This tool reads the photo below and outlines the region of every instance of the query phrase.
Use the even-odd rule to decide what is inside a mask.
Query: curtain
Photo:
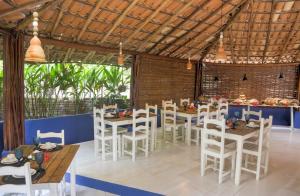
[[[138,102],[138,85],[139,71],[141,60],[141,59],[140,55],[135,55],[134,60],[134,62],[131,71],[131,106],[133,107],[137,107],[138,105],[137,100]]]
[[[202,93],[202,63],[199,61],[198,61],[196,66],[195,77],[195,84],[194,99],[196,100]]]
[[[3,85],[4,92],[3,96],[4,102],[4,130],[3,134],[4,138],[4,150],[10,150],[24,143],[24,36],[23,32],[11,31],[3,35],[3,51],[4,69],[3,67],[4,75],[4,87]]]

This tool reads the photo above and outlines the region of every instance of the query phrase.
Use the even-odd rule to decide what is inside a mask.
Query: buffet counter
[[[243,108],[247,110],[248,109],[255,111],[257,111],[262,110],[262,114],[263,118],[268,118],[271,114],[273,117],[273,125],[285,126],[289,126],[292,131],[295,128],[300,128],[300,112],[295,110],[295,108],[299,108],[299,106],[294,106],[296,107],[290,106],[279,106],[259,105],[255,106],[249,105],[244,105],[230,104],[229,107],[229,116],[234,116],[234,112],[239,112],[241,116],[242,114],[242,110]]]

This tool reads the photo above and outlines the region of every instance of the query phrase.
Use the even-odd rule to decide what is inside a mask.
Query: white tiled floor
[[[159,149],[152,153],[146,159],[142,154],[138,155],[136,162],[132,162],[129,157],[123,157],[115,163],[110,158],[106,161],[94,157],[93,146],[93,142],[88,142],[82,143],[77,157],[77,173],[81,175],[123,185],[168,195],[204,195],[208,196],[213,195],[240,195],[244,196],[251,195],[277,195],[275,196],[288,195],[293,196],[300,195],[300,132],[298,131],[291,133],[287,130],[272,130],[271,141],[270,167],[268,176],[263,178],[259,181],[254,180],[256,176],[242,172],[242,181],[240,186],[235,186],[233,179],[226,180],[223,184],[219,185],[217,179],[217,174],[209,171],[204,177],[200,177],[200,149],[196,146],[187,146],[181,143],[175,144],[161,144]],[[91,189],[82,192],[80,195],[96,195]]]

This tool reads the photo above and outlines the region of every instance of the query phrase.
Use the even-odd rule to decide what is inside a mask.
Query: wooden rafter
[[[0,19],[1,18],[8,15],[16,13],[22,11],[26,9],[33,9],[35,7],[53,0],[41,0],[37,1],[31,1],[27,3],[21,5],[17,7],[5,10],[4,9],[0,15]]]
[[[244,0],[234,9],[232,13],[229,14],[229,17],[227,21],[219,30],[214,36],[214,38],[209,42],[201,49],[202,53],[202,56],[200,60],[201,61],[203,60],[209,51],[215,44],[219,39],[220,33],[225,31],[228,27],[234,20],[239,14],[246,6],[249,2],[248,0]]]
[[[300,12],[298,11],[297,15],[291,26],[290,30],[287,36],[286,35],[285,43],[281,50],[277,60],[275,61],[278,63],[283,55],[287,48],[290,43],[291,39],[292,39],[294,30],[295,30],[296,22],[300,20]]]
[[[265,62],[265,58],[267,50],[268,50],[270,39],[271,28],[272,22],[272,16],[274,11],[275,5],[275,0],[272,0],[271,9],[269,17],[269,21],[268,26],[266,39],[263,53],[262,62],[263,63]]]
[[[119,25],[126,16],[129,11],[134,7],[136,3],[138,3],[139,0],[133,0],[129,5],[122,13],[117,19],[114,23],[112,27],[110,29],[105,35],[100,42],[100,43],[104,43],[110,35]]]
[[[253,14],[253,4],[254,4],[253,0],[251,0],[250,3],[251,9],[251,13],[250,11],[248,22],[247,37],[246,49],[247,51],[247,63],[249,63],[249,59],[250,53],[249,51],[250,47],[250,41],[251,41],[250,39],[254,25],[254,22],[255,14]]]
[[[231,28],[232,30],[232,26],[231,24],[229,35],[230,44],[231,54],[231,58],[233,63],[236,63],[235,55],[234,48],[233,43],[234,45],[233,41],[232,34]]]
[[[161,10],[162,9],[167,5],[169,4],[170,0],[164,0],[155,10],[150,16],[148,16],[146,20],[140,25],[139,26],[124,42],[124,44],[125,44],[131,41],[133,37],[145,27],[155,16],[157,16]]]
[[[168,27],[175,18],[186,9],[190,6],[191,6],[194,0],[191,0],[186,3],[185,3],[183,7],[179,8],[175,13],[175,14],[170,17],[168,17],[170,18],[161,25],[159,25],[159,27],[144,40],[144,44],[140,44],[142,45],[137,49],[140,50],[149,42],[149,41],[160,33],[161,33],[164,28]]]
[[[192,13],[179,23],[178,22],[177,26],[170,31],[160,39],[150,48],[145,52],[150,53],[156,48],[156,46],[168,37],[174,32],[177,30],[177,27],[181,26],[192,18],[201,11],[204,6],[210,2],[208,1],[203,1],[205,2],[201,4],[198,8],[194,9]],[[172,44],[176,42],[175,41],[172,41],[168,44]],[[160,50],[160,51],[156,53],[158,54],[163,50]]]
[[[77,38],[77,41],[79,41],[89,25],[92,21],[93,18],[99,13],[99,9],[103,4],[106,1],[102,0],[98,0],[97,4],[96,5],[93,9],[85,23]]]
[[[72,1],[73,0],[64,0],[58,15],[56,19],[53,27],[51,33],[51,37],[53,36],[62,18],[64,14],[67,10],[70,5],[71,5]]]
[[[192,40],[200,34],[202,34],[201,33],[194,35],[196,36],[190,37],[189,38],[189,39],[184,38],[187,37],[191,30],[192,31],[193,31],[203,24],[204,22],[219,12],[222,8],[222,6],[220,6],[211,13],[206,16],[206,17],[202,19],[196,24],[191,28],[190,27],[190,31],[187,31],[180,36],[175,39],[170,43],[161,49],[158,54],[160,54],[166,50],[170,47],[172,46],[178,41],[182,39],[186,39],[186,41],[181,45],[174,48],[176,49],[174,49],[167,54],[170,54],[175,53],[180,48],[190,43],[191,41]],[[231,2],[232,1],[228,1],[227,3]]]
[[[62,0],[54,0],[56,1],[51,1],[46,3],[42,6],[40,7],[36,10],[39,14],[40,15],[51,7],[56,5]],[[30,13],[29,15],[25,17],[22,21],[20,21],[16,27],[17,30],[19,30],[23,29],[29,25],[32,21],[32,16]]]

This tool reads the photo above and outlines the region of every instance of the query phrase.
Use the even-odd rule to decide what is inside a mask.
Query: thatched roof
[[[214,61],[220,32],[224,30],[224,40],[228,63],[269,63],[300,62],[300,13],[300,1],[292,0],[168,0],[38,0],[2,0],[0,4],[0,26],[6,28],[24,29],[29,36],[32,31],[32,13],[35,9],[40,12],[39,31],[40,37],[47,38],[44,43],[48,61],[77,61],[110,63],[116,60],[116,54],[111,51],[118,48],[118,43],[122,41],[127,54],[140,53],[145,53],[180,58],[187,58],[190,54],[194,60]],[[46,40],[57,40],[88,45],[98,45],[96,52],[84,50],[80,48],[67,48],[68,44],[53,45]],[[132,61],[130,55],[126,62]],[[105,48],[102,52],[101,47]]]

